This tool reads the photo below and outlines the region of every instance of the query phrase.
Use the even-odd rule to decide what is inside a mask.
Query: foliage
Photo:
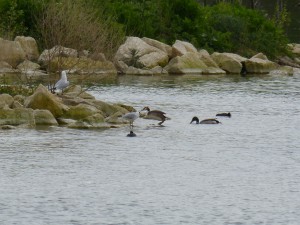
[[[87,50],[91,53],[103,53],[110,58],[112,56],[123,39],[124,34],[118,25],[108,19],[104,19],[99,16],[99,11],[95,10],[90,4],[80,0],[64,0],[60,1],[50,0],[49,3],[44,6],[42,13],[37,20],[37,26],[43,42],[43,47],[50,48],[56,45],[77,49],[78,51]]]
[[[285,7],[276,6],[275,14],[272,18],[268,18],[265,12],[243,7],[240,0],[220,1],[216,4],[203,6],[195,0],[73,0],[0,0],[0,36],[12,38],[16,35],[30,35],[37,39],[41,49],[50,48],[57,45],[79,49],[84,49],[94,52],[102,52],[111,59],[123,39],[127,36],[149,37],[172,45],[176,39],[192,42],[197,48],[204,48],[210,51],[234,52],[248,56],[260,51],[271,57],[275,57],[286,52],[287,37],[284,30],[289,21],[289,16]]]
[[[9,40],[14,39],[15,35],[16,36],[24,33],[27,29],[24,25],[24,13],[22,9],[18,9],[18,7],[17,0],[12,0],[10,1],[1,1],[0,4],[0,36],[4,38]]]

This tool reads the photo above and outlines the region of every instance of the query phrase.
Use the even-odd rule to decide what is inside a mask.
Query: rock
[[[283,66],[281,67],[280,67],[276,69],[269,72],[269,75],[284,76],[290,76],[294,74],[294,70],[293,67],[287,66]]]
[[[259,58],[253,58],[253,57],[245,61],[245,66],[247,73],[259,74],[263,74],[268,73],[273,70],[276,69],[276,64],[273,62],[268,60],[264,60]]]
[[[264,60],[268,60],[267,56],[262,53],[259,53],[255,55],[251,58],[258,58]]]
[[[246,60],[247,59],[236,54],[228,53],[220,53],[216,52],[211,55],[212,58],[217,64],[220,68],[231,74],[240,74],[242,69],[242,62]]]
[[[124,114],[128,112],[126,109],[117,105],[113,105],[99,100],[93,100],[95,101],[90,101],[93,106],[94,106],[102,112],[103,112],[104,117],[108,117],[118,112],[121,112],[119,113]]]
[[[87,58],[62,57],[54,57],[53,59],[49,61],[49,65],[51,69],[51,71],[55,72],[61,69],[62,68],[64,68],[64,70],[69,70],[69,72],[81,74],[88,74],[86,73],[95,74],[117,74],[117,71],[113,63],[109,61],[95,61],[91,59]]]
[[[171,60],[168,65],[164,68],[170,74],[185,74],[198,73],[202,73],[203,69],[207,68],[207,67],[199,57],[197,52],[188,52],[181,56],[178,56],[172,59]]]
[[[47,50],[47,49],[42,52],[38,59],[39,62],[45,65],[48,65],[49,62],[56,57],[70,57],[77,58],[78,54],[77,50],[57,45],[58,46],[55,46],[49,50]]]
[[[18,101],[19,103],[23,105],[25,100],[25,96],[21,95],[15,95],[14,97],[14,101]]]
[[[0,125],[15,125],[13,126],[20,125],[27,125],[31,127],[35,127],[35,123],[33,111],[32,109],[22,108],[17,108],[15,109],[0,109]]]
[[[279,58],[277,62],[280,65],[284,65],[293,67],[300,68],[300,61],[297,61],[297,58],[293,59],[289,58],[291,57],[285,56],[280,58]]]
[[[294,53],[296,55],[300,56],[300,44],[292,43],[287,45],[289,46],[288,47],[291,49],[292,53]]]
[[[4,61],[11,65],[14,68],[26,59],[26,54],[23,49],[20,43],[16,41],[11,41],[0,38],[0,50],[1,48],[0,55],[0,61]]]
[[[34,110],[34,114],[35,122],[36,125],[58,125],[58,123],[54,117],[49,110]]]
[[[0,127],[2,130],[9,130],[16,129],[16,127],[14,126],[8,125],[4,125]]]
[[[24,103],[24,107],[28,108],[37,109],[44,109],[48,110],[52,113],[55,118],[62,116],[69,108],[65,105],[64,105],[59,97],[50,93],[47,89],[47,88],[40,84],[33,94],[27,98],[26,99]]]
[[[72,124],[76,122],[76,120],[67,118],[60,118],[62,117],[56,119],[59,125],[68,125]]]
[[[122,115],[125,115],[121,112],[117,112],[113,114],[105,119],[105,122],[115,124],[128,124],[128,121],[123,119],[122,120]]]
[[[14,101],[11,107],[12,109],[19,108],[23,108],[23,106],[20,102],[16,101]]]
[[[203,49],[199,51],[198,57],[204,62],[207,67],[210,67],[219,68],[217,64],[212,58],[208,52],[205,50]]]
[[[202,74],[209,75],[214,75],[225,74],[227,73],[223,70],[217,67],[206,67],[208,68],[204,68],[202,71]]]
[[[160,66],[157,66],[149,70],[153,73],[152,74],[156,75],[157,74],[168,74],[168,73],[165,69]]]
[[[19,36],[18,35],[15,39],[16,42],[19,42],[26,55],[26,58],[31,61],[37,61],[39,56],[39,53],[37,44],[35,39],[31,37]]]
[[[4,61],[0,61],[0,73],[15,73],[16,71],[17,70],[13,69],[11,65]]]
[[[79,85],[72,85],[70,86],[64,90],[64,95],[68,97],[74,98],[78,97],[84,99],[95,99],[95,97],[88,93]]]
[[[76,122],[68,124],[67,126],[68,128],[79,129],[89,129],[93,127],[89,124],[85,122],[81,121],[76,121]]]
[[[8,94],[0,94],[0,105],[8,105],[6,106],[11,107],[14,101],[14,98]]]
[[[115,106],[121,107],[127,110],[127,112],[136,112],[136,109],[134,107],[120,103],[116,104],[114,104],[114,106],[117,105]]]
[[[94,114],[83,119],[83,121],[88,123],[92,125],[92,126],[96,126],[96,124],[100,123],[104,123],[105,119],[103,115],[101,113],[98,113]]]
[[[95,61],[106,62],[107,60],[104,54],[102,53],[94,53],[92,54],[87,57]]]
[[[130,66],[129,66],[125,72],[125,74],[134,75],[153,75],[153,74],[152,70],[140,69]]]
[[[73,119],[78,120],[82,120],[86,118],[95,114],[101,113],[97,108],[91,105],[84,104],[80,104],[76,106],[71,106],[69,110],[64,114],[64,117]]]
[[[169,58],[167,53],[155,47],[151,46],[141,39],[137,37],[128,37],[125,42],[125,43],[120,46],[115,56],[114,62],[116,66],[119,70],[122,69],[119,61],[123,62],[129,66],[132,66],[136,68],[143,68],[145,67],[149,69],[153,68],[157,66],[165,66],[168,62]],[[121,70],[122,73],[125,73],[125,71]]]
[[[24,61],[17,66],[17,68],[23,72],[32,71],[38,70],[40,69],[40,65],[36,63],[34,63],[28,60],[26,60]]]
[[[197,51],[197,50],[191,43],[183,41],[177,40],[176,40],[174,44],[172,46],[172,58],[176,57],[177,56],[181,56],[187,53],[187,52],[191,52],[196,53]]]
[[[142,40],[144,41],[149,45],[159,49],[167,54],[170,59],[172,56],[172,47],[164,43],[160,42],[156,40],[145,37],[143,37]]]

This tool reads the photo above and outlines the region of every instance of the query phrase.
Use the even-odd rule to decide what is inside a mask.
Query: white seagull
[[[63,88],[64,89],[69,86],[69,81],[67,79],[67,74],[65,70],[64,69],[61,73],[61,77],[60,80],[58,80],[54,87],[54,90],[63,92]]]
[[[129,121],[130,125],[130,129],[132,132],[133,128],[133,123],[138,117],[139,119],[139,114],[135,112],[129,112],[122,116],[122,118],[128,121]]]

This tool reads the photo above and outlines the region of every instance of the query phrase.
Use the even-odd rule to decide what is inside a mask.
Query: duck
[[[221,113],[217,113],[216,116],[230,117],[231,117],[231,113],[229,112],[223,112]]]
[[[137,135],[132,131],[131,130],[129,134],[127,134],[127,137],[136,137]]]
[[[145,111],[148,113],[143,117],[146,119],[151,119],[160,121],[162,121],[158,123],[158,125],[162,125],[164,122],[166,120],[171,119],[165,116],[166,113],[159,110],[149,110],[151,109],[147,106],[145,107],[140,111]]]
[[[217,124],[221,123],[220,121],[214,118],[205,119],[199,122],[199,118],[195,116],[192,118],[192,122],[191,120],[190,124],[194,122],[195,120],[196,124]]]

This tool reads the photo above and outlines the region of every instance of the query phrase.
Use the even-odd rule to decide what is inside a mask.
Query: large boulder
[[[273,70],[277,67],[275,63],[271,61],[267,60],[266,60],[259,58],[258,58],[253,57],[245,61],[245,66],[247,73],[259,74],[263,74],[268,73]]]
[[[78,104],[80,105],[72,106],[71,106],[69,110],[65,113],[64,117],[77,120],[81,120],[86,118],[95,114],[101,114],[101,111],[99,110],[95,107],[91,105],[83,104]]]
[[[1,38],[0,39],[0,61],[4,61],[8,63],[13,67],[15,68],[15,67],[26,59],[26,54],[21,45],[20,42],[14,41],[5,40]]]
[[[142,40],[146,42],[149,45],[159,49],[165,52],[168,56],[170,59],[172,56],[172,47],[164,43],[160,42],[156,40],[145,37],[143,37]]]
[[[14,101],[14,99],[11,95],[7,94],[0,94],[0,108],[2,108],[6,105],[9,107],[11,107]]]
[[[32,109],[22,108],[8,109],[10,108],[3,108],[1,109],[0,110],[0,125],[15,125],[13,126],[22,125],[27,125],[32,127],[35,126],[35,122],[33,110]]]
[[[125,42],[125,43],[120,46],[115,56],[114,61],[117,68],[123,73],[125,72],[122,67],[119,67],[120,61],[124,62],[128,66],[132,66],[138,68],[146,68],[150,69],[157,66],[165,66],[168,62],[169,58],[167,53],[163,51],[156,47],[151,46],[141,39],[137,37],[128,37]]]
[[[16,70],[12,68],[12,66],[8,63],[4,61],[0,61],[0,73],[12,73],[16,72]]]
[[[24,103],[24,107],[28,108],[37,109],[43,109],[48,110],[52,113],[55,118],[62,116],[68,109],[68,107],[62,103],[61,99],[57,96],[49,92],[47,88],[40,84],[33,94],[26,99]]]
[[[199,52],[198,57],[207,65],[205,66],[219,68],[216,62],[215,62],[207,51],[203,49],[202,48]]]
[[[300,56],[300,44],[292,43],[287,45],[289,46],[288,47],[291,49],[292,53],[296,54],[296,55]]]
[[[64,90],[64,95],[71,98],[76,98],[78,97],[84,99],[94,99],[96,98],[92,95],[86,92],[85,89],[84,89],[79,85],[72,85],[70,86]]]
[[[202,73],[203,69],[207,68],[207,67],[199,57],[197,52],[186,52],[184,55],[175,57],[176,58],[171,59],[171,60],[168,65],[164,68],[170,74],[185,74],[198,73]]]
[[[34,110],[34,114],[35,122],[36,125],[58,125],[58,123],[57,121],[49,110],[42,110],[36,109],[38,110]]]
[[[94,100],[89,102],[103,113],[104,117],[108,117],[118,112],[122,113],[123,114],[128,113],[128,110],[123,107],[122,107],[118,105],[111,104],[98,100]]]
[[[187,52],[191,52],[196,53],[197,51],[197,50],[191,43],[183,41],[177,40],[176,40],[174,44],[172,46],[172,57],[181,56],[187,53]]]
[[[217,64],[220,68],[224,70],[228,73],[233,74],[240,74],[242,70],[242,62],[246,60],[248,60],[247,59],[236,54],[230,53],[222,53],[214,52],[211,56],[212,58]]]
[[[18,35],[15,39],[16,42],[19,42],[26,55],[26,58],[31,61],[37,61],[39,56],[39,53],[37,44],[35,39],[31,37],[19,36]]]
[[[47,65],[53,58],[58,57],[70,57],[77,58],[78,56],[78,51],[74,49],[68,48],[61,46],[57,45],[50,49],[49,50],[47,49],[42,52],[38,59],[39,62],[45,65]]]
[[[28,78],[30,78],[30,76],[47,76],[47,73],[46,75],[45,71],[40,70],[40,65],[36,63],[32,62],[28,60],[25,60],[17,66],[17,67],[19,71],[20,72],[27,75]]]

